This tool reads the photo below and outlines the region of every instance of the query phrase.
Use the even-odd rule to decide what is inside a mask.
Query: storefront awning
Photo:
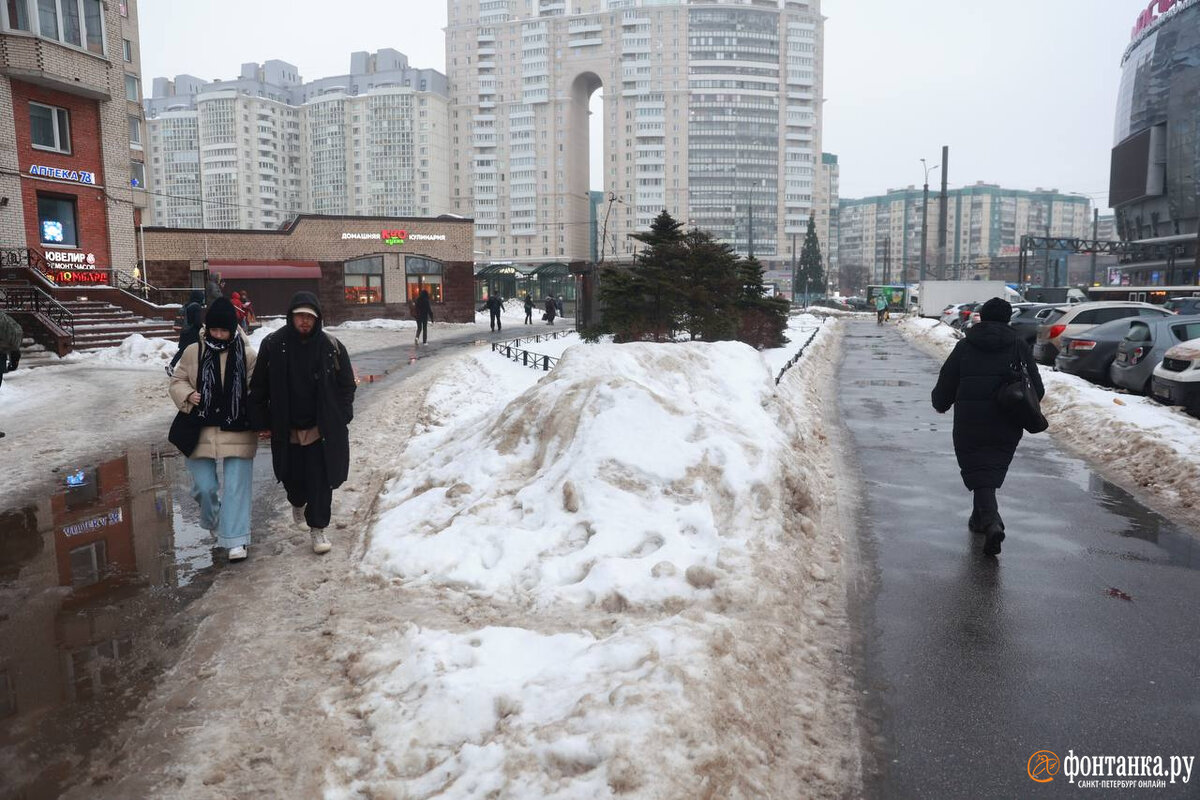
[[[316,280],[321,278],[321,271],[317,261],[209,261],[209,272],[220,273],[224,280],[266,279],[283,279]]]

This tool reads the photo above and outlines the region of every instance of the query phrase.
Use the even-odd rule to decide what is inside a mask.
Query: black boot
[[[995,556],[1001,553],[1001,544],[1005,537],[1003,525],[998,522],[992,522],[987,527],[985,531],[985,540],[983,548],[983,554],[991,556]]]
[[[977,515],[973,512],[968,520],[967,527],[970,532],[978,534],[986,532],[984,526],[979,523]]]

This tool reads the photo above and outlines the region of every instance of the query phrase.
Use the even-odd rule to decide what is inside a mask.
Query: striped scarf
[[[248,431],[247,408],[247,384],[245,346],[243,339],[235,332],[230,340],[217,340],[210,337],[207,331],[201,343],[198,390],[201,396],[198,415],[209,425],[215,425],[226,431]],[[221,353],[228,351],[223,382],[218,376]]]

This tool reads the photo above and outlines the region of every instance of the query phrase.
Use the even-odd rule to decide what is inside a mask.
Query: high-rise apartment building
[[[174,227],[276,228],[298,213],[385,216],[433,216],[450,211],[449,190],[448,95],[446,77],[435,70],[411,68],[404,54],[385,48],[375,53],[353,52],[350,74],[303,82],[296,66],[279,60],[244,64],[237,80],[206,82],[188,75],[154,80],[154,96],[146,100],[152,179],[157,183],[153,206],[155,224]]]
[[[136,0],[106,3],[99,0],[60,0],[56,3],[10,0],[0,5],[0,166],[0,241],[6,247],[31,248],[44,255],[45,272],[65,284],[108,282],[111,268],[132,272],[137,262],[133,221],[146,202],[143,150],[144,145]]]
[[[839,272],[838,268],[839,252],[839,188],[840,172],[837,154],[822,153],[820,177],[822,202],[816,206],[815,217],[819,240],[824,258],[827,288],[835,288],[839,286]]]
[[[769,267],[790,264],[790,234],[803,235],[810,214],[824,198],[820,178],[823,22],[819,0],[707,0],[703,4],[670,0],[448,0],[447,61],[451,92],[452,210],[475,218],[477,248],[484,258],[522,262],[589,258],[590,184],[602,182],[605,191],[603,255],[607,259],[629,257],[635,244],[627,234],[646,229],[663,208],[684,223],[708,230],[743,253],[752,252]],[[589,100],[598,89],[603,91],[603,174],[598,182],[589,177]]]
[[[1030,191],[1007,189],[982,182],[948,191],[946,247],[941,249],[938,229],[941,203],[938,193],[931,190],[926,224],[926,277],[969,278],[987,275],[994,265],[1007,269],[1015,263],[1022,235],[1090,238],[1092,229],[1091,200],[1086,196],[1041,189]],[[855,276],[854,282],[881,283],[918,280],[920,270],[923,192],[919,187],[887,191],[887,195],[839,201],[839,263],[844,274]]]

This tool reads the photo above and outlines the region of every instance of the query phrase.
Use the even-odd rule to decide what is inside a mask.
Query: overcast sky
[[[860,197],[923,182],[922,157],[940,164],[941,145],[950,145],[950,186],[958,186],[982,180],[1014,188],[1050,188],[1091,195],[1104,213],[1120,59],[1143,0],[823,0],[826,29],[824,149],[840,156],[842,197]],[[206,79],[236,77],[241,63],[276,58],[296,64],[305,80],[349,72],[349,52],[391,47],[407,54],[412,65],[445,70],[445,3],[438,0],[343,0],[333,5],[312,0],[204,0],[194,3],[145,0],[139,4],[143,73],[148,91],[154,77],[189,73]],[[930,186],[941,181],[934,171]]]

